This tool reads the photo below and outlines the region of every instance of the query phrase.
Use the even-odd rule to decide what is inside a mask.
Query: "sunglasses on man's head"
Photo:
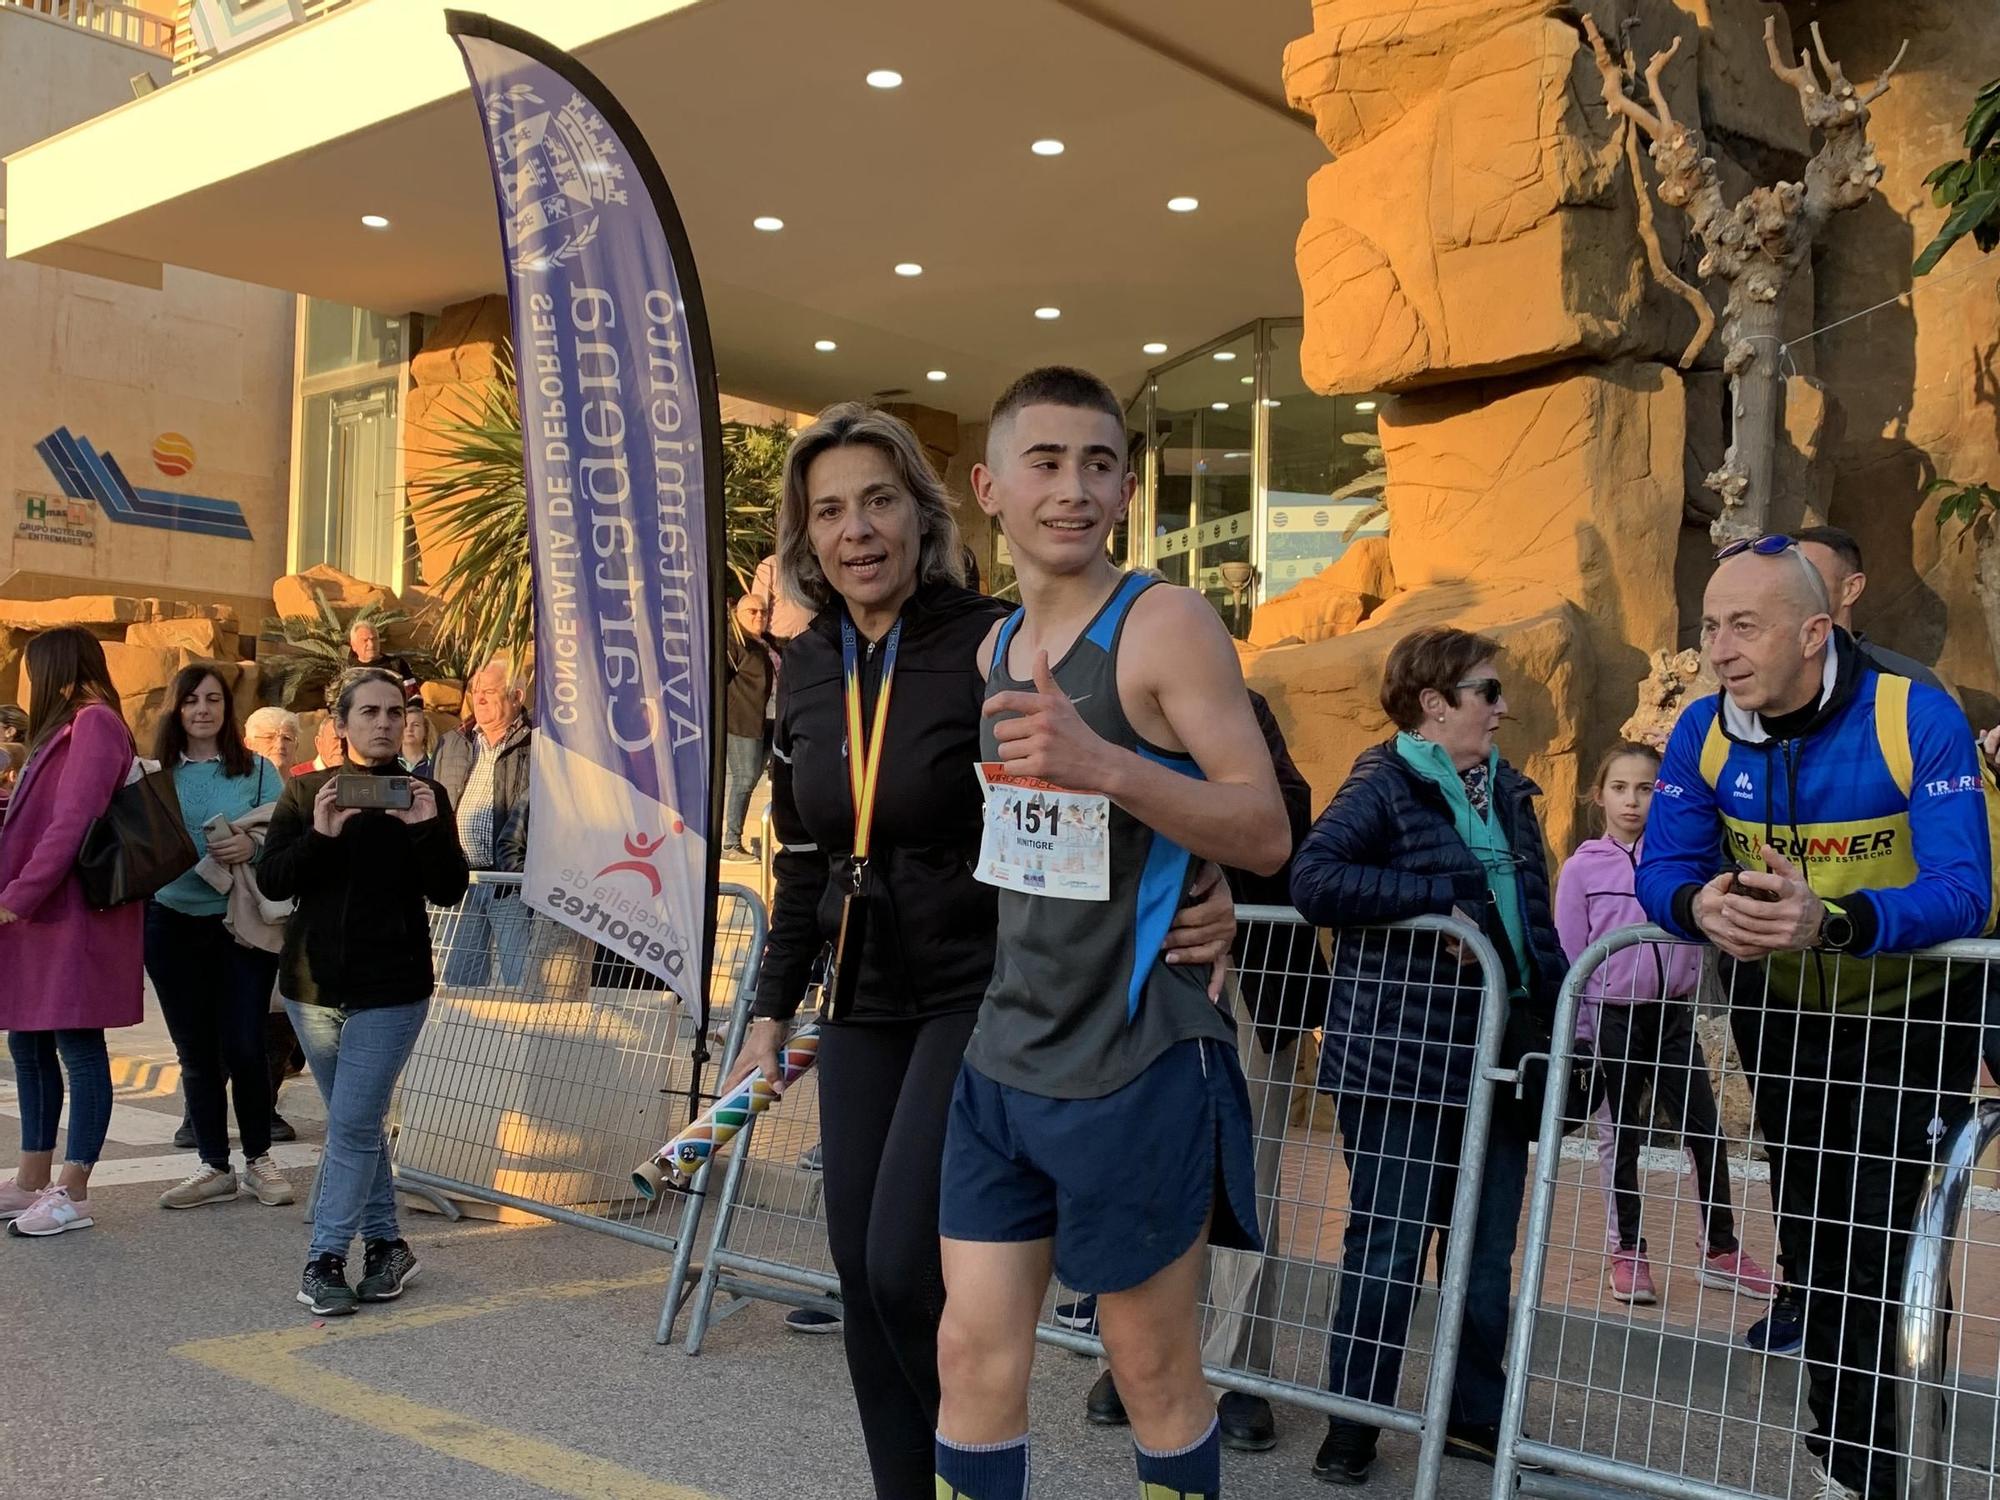
[[[1469,691],[1479,694],[1488,706],[1496,705],[1502,695],[1502,683],[1498,678],[1484,678],[1463,680],[1454,684],[1454,691]]]
[[[1797,545],[1794,538],[1781,534],[1769,534],[1755,538],[1741,538],[1726,544],[1713,554],[1713,561],[1719,563],[1747,552],[1766,557],[1779,555]]]

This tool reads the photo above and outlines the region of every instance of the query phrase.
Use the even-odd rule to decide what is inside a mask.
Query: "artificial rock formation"
[[[1685,63],[1661,84],[1678,117],[1718,111],[1717,171],[1735,190],[1771,164],[1798,161],[1808,144],[1793,92],[1771,75],[1763,54],[1761,0],[1318,0],[1312,33],[1287,50],[1287,85],[1335,157],[1314,176],[1297,254],[1307,313],[1302,364],[1309,383],[1330,394],[1389,391],[1380,412],[1395,596],[1334,642],[1262,651],[1252,672],[1317,699],[1297,663],[1308,656],[1378,665],[1395,638],[1419,620],[1496,630],[1511,648],[1504,669],[1513,714],[1501,742],[1544,786],[1552,841],[1560,852],[1578,835],[1573,794],[1587,762],[1618,734],[1652,654],[1676,648],[1686,589],[1684,526],[1689,484],[1720,464],[1724,442],[1722,352],[1692,347],[1716,310],[1689,293],[1691,242],[1676,215],[1654,214],[1631,125],[1603,110],[1602,81],[1579,17],[1613,28],[1629,17],[1648,49],[1678,45]],[[1382,728],[1373,678],[1347,686],[1348,709],[1297,713],[1295,744],[1324,735],[1304,756],[1337,779],[1359,738],[1345,723]],[[1794,425],[1809,442],[1833,424],[1804,360]],[[1778,310],[1788,333],[1808,329],[1810,288],[1801,281]],[[1549,642],[1569,655],[1557,671]]]

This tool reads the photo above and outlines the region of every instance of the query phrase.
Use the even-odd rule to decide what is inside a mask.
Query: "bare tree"
[[[1615,61],[1593,18],[1585,15],[1582,23],[1602,78],[1606,107],[1649,137],[1662,202],[1684,209],[1704,250],[1698,276],[1728,288],[1721,324],[1731,403],[1730,440],[1721,467],[1706,476],[1705,485],[1722,500],[1710,533],[1717,542],[1763,534],[1770,522],[1781,382],[1780,307],[1786,288],[1835,213],[1867,202],[1883,172],[1867,136],[1868,106],[1885,93],[1908,44],[1865,91],[1856,90],[1825,50],[1817,21],[1811,27],[1813,47],[1827,80],[1823,89],[1808,53],[1790,65],[1777,45],[1775,16],[1766,20],[1765,41],[1772,70],[1797,91],[1807,127],[1820,135],[1820,146],[1805,168],[1803,180],[1756,188],[1733,204],[1728,201],[1699,126],[1675,120],[1661,87],[1661,72],[1679,51],[1679,39],[1650,59],[1644,74],[1651,110],[1626,91],[1634,60]],[[1686,366],[1707,340],[1706,322],[1681,362]],[[1645,186],[1634,181],[1644,207]]]

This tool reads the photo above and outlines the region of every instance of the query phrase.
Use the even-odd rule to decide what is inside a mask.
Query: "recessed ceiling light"
[[[768,215],[762,215],[753,219],[753,227],[759,231],[770,232],[777,232],[784,228],[784,221],[780,218]]]
[[[926,379],[933,382],[942,382],[948,378],[948,372],[941,369],[927,370]]]
[[[1240,378],[1240,383],[1247,385],[1254,384],[1255,379],[1254,375],[1247,375]]]
[[[865,81],[871,87],[883,90],[894,89],[901,86],[904,80],[900,73],[891,69],[876,69],[867,73]]]
[[[1213,410],[1220,411],[1225,411],[1229,409],[1229,402],[1218,401],[1211,404]]]
[[[903,262],[895,265],[894,270],[898,276],[907,277],[917,277],[923,273],[923,268],[920,264],[913,262]]]
[[[1237,356],[1233,350],[1217,350],[1212,357],[1219,362],[1229,362],[1235,360]]]
[[[1142,352],[1151,355],[1158,355],[1166,353],[1169,346],[1163,342],[1154,341],[1142,345]]]
[[[1191,196],[1176,196],[1168,200],[1167,206],[1169,210],[1178,213],[1190,213],[1199,208],[1199,200]]]
[[[1037,319],[1046,320],[1053,320],[1061,317],[1061,309],[1051,306],[1046,306],[1035,309],[1034,315]]]
[[[1250,455],[1247,450],[1233,450],[1224,452],[1222,456],[1225,460],[1239,460],[1248,458]]]
[[[1378,402],[1371,400],[1362,400],[1355,403],[1354,408],[1358,412],[1371,412],[1377,409]]]
[[[814,347],[819,353],[834,352],[838,347],[835,341],[828,339],[820,339],[815,342]]]
[[[1263,405],[1267,408],[1276,408],[1282,404],[1278,399],[1272,398],[1265,398]]]
[[[376,230],[387,229],[391,222],[382,215],[370,213],[362,215],[360,221],[364,227]]]
[[[1065,143],[1060,140],[1045,137],[1032,143],[1031,150],[1036,155],[1050,157],[1061,155],[1065,149]]]

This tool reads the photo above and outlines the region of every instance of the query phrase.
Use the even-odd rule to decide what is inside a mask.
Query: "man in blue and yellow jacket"
[[[1893,1495],[1898,1453],[1893,1344],[1910,1221],[1943,1130],[1967,1113],[1978,1061],[1982,968],[1884,957],[1979,934],[1989,926],[1994,884],[1986,807],[1973,731],[1943,691],[1877,672],[1831,619],[1824,582],[1788,539],[1772,538],[1723,557],[1704,595],[1702,639],[1722,691],[1685,711],[1670,739],[1650,813],[1636,891],[1650,918],[1669,930],[1719,947],[1732,1024],[1770,1155],[1782,1257],[1804,1297],[1810,1407],[1818,1428],[1803,1439],[1830,1480],[1824,1495]]]

